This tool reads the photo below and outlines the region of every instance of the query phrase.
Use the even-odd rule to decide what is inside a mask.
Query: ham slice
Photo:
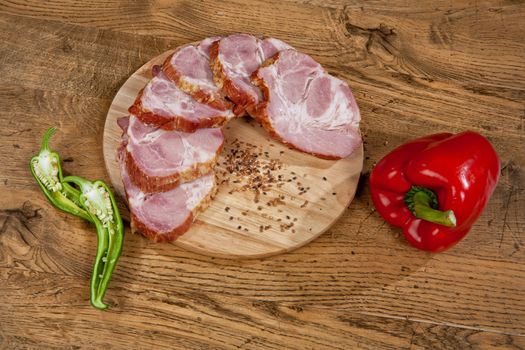
[[[253,74],[253,82],[263,90],[264,100],[254,109],[253,113],[271,135],[286,144],[301,151],[326,159],[338,159],[347,157],[362,143],[359,130],[360,114],[357,104],[349,87],[345,82],[326,73],[324,69],[308,55],[292,50],[285,50],[276,54],[273,58],[269,60]]]
[[[234,115],[231,110],[221,110],[197,101],[177,87],[175,83],[168,79],[163,72],[159,72],[139,93],[134,103],[129,109],[130,114],[137,116],[142,122],[149,123],[166,130],[175,130],[187,132],[193,132],[200,128],[207,128],[220,127],[227,123]]]
[[[172,241],[188,230],[197,215],[208,206],[216,190],[216,182],[213,170],[225,138],[220,128],[236,115],[248,113],[260,121],[272,136],[293,148],[326,159],[339,159],[349,156],[362,143],[359,130],[360,112],[350,89],[345,82],[330,75],[310,57],[298,52],[282,41],[270,38],[262,39],[246,34],[236,34],[221,38],[207,38],[197,45],[187,45],[176,50],[162,65],[153,68],[154,77],[139,94],[129,111],[132,115],[117,121],[123,130],[122,142],[118,152],[122,178],[131,214],[132,229],[157,242]],[[231,100],[236,104],[233,112]]]
[[[250,112],[251,108],[260,102],[262,96],[260,90],[250,82],[250,75],[267,59],[282,50],[291,48],[289,45],[277,39],[270,38],[260,39],[254,36],[246,34],[235,34],[223,38],[213,43],[210,49],[210,62],[214,76],[215,83],[222,91],[225,95],[239,106]]]
[[[213,42],[220,39],[220,37],[206,38],[197,45],[188,45],[180,47],[171,55],[167,58],[162,67],[164,74],[177,85],[177,87],[192,97],[197,101],[211,106],[217,109],[225,111],[232,108],[233,104],[227,100],[213,81],[213,75],[210,66],[209,48]]]
[[[198,214],[207,208],[216,189],[215,177],[213,173],[197,178],[193,181],[182,184],[166,192],[146,193],[140,190],[132,181],[126,165],[126,159],[123,155],[121,147],[120,158],[121,174],[131,215],[131,226],[133,231],[137,231],[155,242],[162,242],[173,241],[188,230]]]
[[[176,131],[168,131],[148,125],[143,123],[134,116],[130,116],[127,122],[123,120],[118,122],[125,127],[126,146],[122,153],[126,160],[127,171],[134,184],[144,192],[153,192],[164,191],[172,189],[180,183],[191,181],[200,176],[210,173],[222,148],[224,139],[222,131],[218,128],[206,129],[199,129],[193,133],[187,133]]]

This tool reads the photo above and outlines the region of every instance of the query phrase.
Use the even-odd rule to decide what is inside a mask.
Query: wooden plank
[[[82,278],[61,275],[0,268],[0,277],[6,282],[0,292],[0,298],[5,301],[0,305],[0,339],[0,345],[9,348],[30,347],[37,344],[41,348],[64,348],[71,344],[83,348],[135,348],[139,342],[141,348],[152,347],[167,347],[228,349],[232,348],[255,349],[263,347],[267,349],[346,349],[351,348],[392,349],[408,348],[415,349],[433,348],[498,347],[506,349],[516,349],[525,345],[525,337],[426,323],[413,322],[401,319],[392,319],[343,311],[331,311],[308,307],[288,307],[272,301],[252,300],[196,290],[171,292],[162,291],[153,286],[147,290],[137,291],[126,283],[116,282],[112,288],[113,296],[119,299],[119,305],[106,312],[100,312],[87,305],[87,281]],[[132,293],[134,298],[122,298]]]
[[[173,5],[166,1],[133,3],[125,2],[106,3],[94,1],[82,7],[83,11],[74,6],[64,6],[59,2],[46,4],[33,0],[30,5],[21,1],[11,1],[2,5],[0,9],[5,13],[75,24],[128,33],[152,35],[159,38],[168,38],[180,41],[196,41],[210,33],[221,34],[235,32],[261,33],[277,36],[308,52],[343,63],[352,62],[373,63],[398,72],[435,79],[451,79],[468,85],[480,83],[486,87],[479,92],[500,93],[507,88],[520,90],[519,96],[523,96],[524,61],[525,53],[520,26],[525,10],[519,2],[497,3],[490,1],[466,1],[451,3],[447,1],[414,3],[402,2],[396,7],[383,0],[358,4],[354,2],[318,1],[270,1],[261,6],[256,0],[222,2],[208,1],[180,3]]]
[[[100,133],[101,128],[97,125],[97,118],[93,118],[91,107],[107,101],[102,100],[81,98],[77,96],[57,95],[52,92],[46,93],[45,97],[41,95],[43,90],[35,90],[27,89],[19,90],[16,86],[14,95],[10,94],[9,99],[16,99],[17,103],[10,102],[16,106],[26,106],[29,110],[33,109],[35,114],[40,110],[49,113],[38,120],[41,124],[39,130],[19,132],[31,127],[31,120],[20,117],[10,121],[12,129],[7,128],[3,141],[6,149],[17,148],[12,145],[22,144],[23,149],[13,156],[6,154],[4,161],[15,165],[4,171],[9,185],[32,186],[32,180],[28,177],[25,168],[27,160],[38,147],[38,143],[34,140],[42,134],[46,126],[45,121],[51,122],[59,118],[65,119],[65,127],[61,129],[66,135],[57,135],[58,148],[66,158],[72,157],[74,161],[67,164],[67,169],[72,172],[77,173],[90,177],[104,177],[104,170],[99,166],[102,162],[101,153],[97,138],[93,139],[91,135]],[[514,197],[518,194],[522,173],[516,169],[516,164],[520,164],[520,160],[514,161],[510,157],[510,166],[505,169],[502,185],[498,190],[488,213],[481,219],[487,224],[491,219],[492,226],[477,225],[476,235],[484,238],[474,241],[476,245],[482,244],[486,246],[478,252],[469,252],[485,259],[500,259],[501,254],[510,261],[519,261],[520,251],[515,248],[520,246],[519,236],[513,234],[523,226],[523,219],[521,215],[519,197]],[[344,237],[348,236],[343,232],[354,233],[360,231],[357,239],[347,238],[343,241],[336,241],[331,245],[332,249],[337,248],[341,251],[348,251],[339,247],[351,247],[362,244],[363,231],[373,241],[375,235],[368,227],[381,227],[381,221],[376,215],[368,217],[370,209],[365,192],[361,192],[361,201],[359,205],[351,207],[353,211],[338,224],[338,228],[332,231]],[[410,125],[414,126],[407,131],[405,126],[392,127],[388,123],[387,116],[382,115],[380,110],[373,113],[368,113],[368,118],[374,118],[378,125],[388,126],[396,132],[395,136],[379,131],[375,138],[372,134],[368,140],[370,146],[368,153],[371,158],[368,163],[368,168],[384,152],[396,143],[385,145],[383,139],[392,139],[397,143],[401,142],[407,132],[412,132],[421,125],[419,118],[421,113],[410,119]],[[484,100],[476,95],[467,93],[465,97],[456,101],[453,107],[448,107],[452,111],[457,111],[461,104],[474,108],[483,105]],[[513,135],[505,136],[500,129],[493,133],[501,136],[496,140],[500,149],[505,146],[509,151],[502,150],[502,154],[506,155],[512,152],[519,156],[518,150],[510,140]],[[500,113],[518,112],[517,106],[514,110],[500,100],[500,104],[493,105],[495,116],[499,108]],[[438,96],[447,96],[447,100],[439,103],[437,107],[447,107],[449,103],[449,97],[438,89],[429,91]],[[509,210],[506,221],[499,213],[499,207],[505,207],[509,197],[508,206]],[[371,104],[368,112],[377,107],[375,94],[367,101]],[[379,247],[381,243],[390,244],[397,244],[395,240],[386,239],[373,244]],[[405,305],[395,314],[404,315],[405,310],[410,310],[411,305]],[[339,304],[344,303],[346,298],[340,296],[339,300],[333,300],[331,304]],[[436,306],[432,312],[432,318],[440,314],[440,309]],[[451,306],[456,320],[460,320],[466,316],[459,315]],[[395,232],[383,226],[383,236]],[[21,117],[25,108],[14,107]],[[407,103],[397,108],[405,108],[410,105],[410,101],[407,97]],[[501,232],[500,236],[494,237],[494,228]],[[104,105],[98,108],[99,113],[104,113]],[[428,317],[426,309],[424,314],[419,312],[419,316]],[[370,251],[370,259],[378,252]],[[407,91],[411,90],[409,86],[401,85]],[[65,103],[66,111],[59,109]],[[374,89],[381,93],[379,85]],[[388,95],[384,96],[379,95],[381,99],[386,99]],[[500,237],[503,237],[501,246],[499,246]],[[449,285],[451,296],[453,285]],[[440,266],[445,269],[446,261]],[[490,114],[487,121],[494,117]],[[519,141],[519,135],[513,141]],[[423,102],[418,108],[423,109]],[[466,246],[465,251],[472,250]],[[418,279],[423,283],[425,278]],[[507,126],[499,125],[503,129]],[[381,308],[374,308],[375,312]],[[79,51],[78,56],[83,56]],[[452,90],[449,95],[454,95]],[[445,276],[447,271],[442,271]],[[365,108],[369,107],[365,102]],[[318,301],[322,297],[317,296]]]
[[[13,106],[12,110],[3,112],[10,116],[33,114],[42,126],[34,133],[40,135],[46,127],[42,113],[47,113],[54,123],[71,123],[79,128],[70,130],[87,135],[94,132],[99,135],[104,121],[102,116],[109,106],[109,101],[132,71],[159,52],[153,38],[123,34],[122,40],[130,45],[114,44],[116,37],[111,31],[60,25],[54,22],[41,21],[38,31],[32,30],[35,20],[3,15],[1,37],[6,45],[0,70],[4,78],[3,98]],[[367,153],[370,159],[365,165],[366,170],[393,146],[407,139],[407,135],[413,137],[439,130],[460,130],[468,128],[484,133],[495,143],[504,163],[518,164],[524,161],[524,155],[515,144],[523,141],[522,136],[524,125],[523,104],[501,96],[487,95],[472,91],[453,82],[431,81],[374,67],[359,70],[352,67],[340,66],[332,72],[351,82],[363,113],[362,129],[367,137]],[[34,122],[29,118],[15,117],[9,120],[7,128],[17,129],[4,134],[8,135],[23,130],[34,129]],[[43,48],[58,48],[63,46],[65,39],[72,49],[66,54],[53,51],[46,53]],[[102,74],[94,74],[93,66],[110,68]],[[64,66],[70,65],[72,60],[80,69],[63,70]],[[145,59],[137,45],[151,50]],[[99,156],[100,152],[82,152],[85,157]],[[28,39],[18,38],[15,42],[16,33],[28,33]],[[96,39],[87,44],[82,41],[85,37]],[[38,66],[41,75],[33,73],[33,66]],[[33,135],[27,134],[14,136],[32,139]],[[100,150],[97,138],[93,151]],[[74,152],[79,145],[75,143],[70,149]],[[130,51],[119,51],[123,47],[130,47]],[[87,97],[100,97],[108,100],[91,99]],[[320,57],[326,66],[329,62]],[[104,172],[99,170],[99,176],[104,176]],[[169,41],[165,41],[163,45],[169,45]]]
[[[525,42],[523,38],[524,8],[520,2],[465,1],[403,2],[370,1],[365,3],[327,1],[213,2],[156,2],[112,3],[91,1],[65,7],[62,2],[12,1],[0,3],[0,75],[0,121],[0,164],[0,262],[1,276],[0,337],[7,348],[63,348],[75,342],[87,348],[99,345],[129,346],[139,335],[146,346],[182,344],[186,348],[233,347],[254,336],[243,348],[289,343],[292,336],[301,339],[296,348],[323,348],[332,342],[341,347],[397,348],[404,347],[451,348],[480,347],[522,348],[525,331],[525,257],[523,248],[525,141]],[[138,236],[127,235],[124,253],[108,295],[116,314],[97,313],[88,306],[86,290],[96,243],[93,231],[88,225],[60,213],[43,200],[27,170],[27,160],[37,151],[40,137],[48,126],[58,125],[60,129],[53,143],[65,160],[66,171],[91,178],[108,178],[104,169],[101,144],[104,119],[112,97],[131,73],[152,57],[172,47],[208,36],[239,31],[275,35],[312,55],[332,72],[350,83],[362,112],[366,155],[363,180],[353,203],[336,225],[312,244],[281,257],[245,262],[206,258],[169,245],[154,245]],[[503,163],[502,177],[493,198],[468,237],[455,248],[443,254],[429,255],[412,249],[373,210],[367,190],[367,176],[375,162],[395,146],[411,138],[438,131],[467,129],[483,133],[494,143]],[[250,306],[260,302],[286,314],[302,308],[313,322],[293,323]],[[205,306],[209,297],[222,308],[241,313],[230,320],[220,312],[212,313]],[[104,316],[123,327],[118,337],[111,337]],[[244,338],[243,315],[254,316],[261,325],[249,326]],[[212,324],[214,334],[205,340],[205,324]],[[187,307],[168,304],[181,299]],[[9,273],[22,274],[28,277],[7,277]],[[269,335],[262,325],[271,324]],[[227,324],[219,331],[223,317]]]
[[[116,299],[119,304],[152,287],[168,293],[193,290],[282,303],[294,307],[317,307],[393,316],[439,323],[448,322],[476,328],[487,329],[514,334],[524,334],[525,304],[525,271],[520,261],[520,252],[505,257],[501,251],[513,243],[510,237],[502,242],[500,249],[491,231],[482,230],[483,224],[461,244],[450,252],[433,256],[415,250],[403,244],[394,231],[383,225],[375,213],[363,218],[347,215],[329,232],[307,246],[292,253],[272,258],[245,262],[211,258],[193,254],[170,245],[152,244],[137,235],[127,234],[124,251],[114,278],[119,283],[125,283],[134,290],[126,297]],[[0,267],[21,268],[25,270],[89,278],[96,240],[94,233],[83,222],[58,212],[47,203],[34,187],[30,190],[4,191],[5,195],[0,202],[2,216],[3,230],[0,236]]]

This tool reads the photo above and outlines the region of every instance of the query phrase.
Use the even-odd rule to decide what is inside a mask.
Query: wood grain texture
[[[229,122],[223,129],[225,142],[215,169],[219,189],[209,207],[197,217],[190,230],[176,240],[175,244],[197,253],[226,258],[260,258],[287,252],[305,245],[330,228],[345,211],[355,194],[363,164],[363,148],[361,147],[348,158],[336,161],[324,160],[293,150],[270,138],[266,131],[256,122],[247,118],[240,118]],[[122,131],[116,121],[128,115],[127,109],[134,103],[137,95],[152,78],[151,70],[154,65],[161,65],[173,51],[169,50],[150,60],[130,76],[118,91],[109,108],[104,128],[103,149],[105,163],[111,183],[124,201],[125,195],[117,159],[117,151],[120,146]],[[243,159],[252,159],[257,169],[252,169]],[[271,182],[268,175],[263,174],[271,168]],[[255,183],[262,187],[253,189]],[[256,177],[264,179],[255,181]]]
[[[525,82],[525,7],[522,1],[392,1],[342,2],[329,0],[245,2],[179,1],[104,2],[90,1],[72,3],[11,0],[0,2],[0,96],[2,129],[0,133],[0,261],[0,349],[70,348],[248,348],[346,349],[353,348],[486,348],[519,349],[525,347],[525,257],[524,252]],[[102,131],[111,100],[124,81],[150,58],[176,46],[208,36],[240,31],[277,36],[311,55],[333,73],[350,83],[362,112],[366,154],[361,185],[349,209],[331,229],[310,244],[291,253],[262,260],[237,261],[201,256],[171,245],[155,245],[127,231],[124,252],[108,294],[112,309],[103,314],[88,306],[88,285],[96,238],[89,225],[56,211],[42,198],[27,169],[27,160],[37,151],[41,135],[51,124],[60,127],[52,145],[62,154],[67,172],[108,181],[102,151]],[[432,256],[407,247],[397,230],[386,225],[370,204],[367,177],[374,163],[394,147],[411,138],[439,131],[458,131],[468,129],[477,131],[491,139],[502,160],[502,178],[489,204],[467,238],[450,251]]]

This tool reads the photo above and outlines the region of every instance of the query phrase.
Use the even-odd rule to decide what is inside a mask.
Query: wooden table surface
[[[83,348],[278,349],[521,348],[525,348],[525,129],[525,4],[521,1],[393,1],[342,2],[333,0],[241,1],[152,1],[112,2],[91,0],[70,2],[5,0],[0,3],[0,99],[2,128],[0,136],[0,348],[12,349]],[[95,232],[88,224],[55,210],[44,198],[28,172],[28,159],[38,151],[41,136],[50,125],[59,126],[53,145],[63,157],[66,171],[89,178],[107,178],[102,155],[102,129],[111,99],[129,75],[149,59],[173,47],[208,36],[245,32],[279,37],[312,56],[334,74],[349,82],[361,109],[366,158],[359,193],[342,218],[329,231],[310,244],[294,252],[262,260],[234,261],[196,255],[169,244],[155,244],[127,232],[123,254],[107,295],[111,308],[103,313],[88,306],[88,285],[96,244]],[[430,256],[405,244],[399,231],[384,223],[369,201],[368,176],[373,165],[392,148],[409,139],[438,131],[458,131],[472,129],[490,138],[500,155],[503,175],[489,204],[467,238],[448,252]]]

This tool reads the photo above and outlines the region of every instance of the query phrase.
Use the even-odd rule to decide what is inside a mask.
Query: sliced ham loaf
[[[208,129],[199,129],[193,133],[187,133],[175,131],[168,131],[142,123],[137,117],[130,116],[124,131],[127,144],[122,154],[126,159],[127,171],[134,184],[144,192],[153,192],[164,191],[172,189],[180,183],[191,181],[200,176],[210,173],[222,148],[224,139],[221,129],[216,128]],[[123,120],[118,123],[124,127],[127,121]]]
[[[121,148],[120,158],[121,174],[131,215],[131,226],[133,231],[137,231],[155,242],[163,242],[172,241],[187,231],[199,213],[208,207],[216,189],[215,177],[213,173],[197,178],[193,181],[182,184],[168,191],[155,193],[146,193],[140,190],[132,181],[126,165],[126,161]]]
[[[217,109],[225,111],[232,108],[233,104],[225,98],[221,91],[215,84],[213,80],[213,75],[210,66],[209,49],[211,44],[215,41],[220,39],[220,37],[206,38],[197,45],[188,45],[178,48],[172,55],[167,58],[162,67],[164,74],[178,86],[181,90],[190,95],[197,101],[211,106]]]
[[[348,157],[361,143],[361,138],[359,130],[360,114],[358,107],[350,89],[345,82],[326,73],[324,69],[308,55],[292,50],[285,50],[276,54],[273,58],[269,60],[253,74],[253,82],[263,90],[264,100],[254,109],[253,113],[271,135],[288,145],[301,151],[326,159],[338,159]]]
[[[231,110],[221,110],[206,104],[200,103],[178,88],[175,83],[168,79],[163,72],[159,72],[139,93],[134,103],[129,109],[130,114],[134,115],[142,121],[146,123],[152,124],[166,130],[175,130],[187,132],[193,132],[200,128],[212,128],[222,126],[230,120],[234,115]]]
[[[276,53],[282,50],[291,48],[289,45],[277,39],[270,38],[260,39],[254,36],[246,34],[235,34],[223,38],[213,43],[210,49],[210,62],[216,84],[228,98],[248,111],[260,101],[261,93],[259,89],[251,83],[250,78],[251,74],[267,59],[271,57]]]

